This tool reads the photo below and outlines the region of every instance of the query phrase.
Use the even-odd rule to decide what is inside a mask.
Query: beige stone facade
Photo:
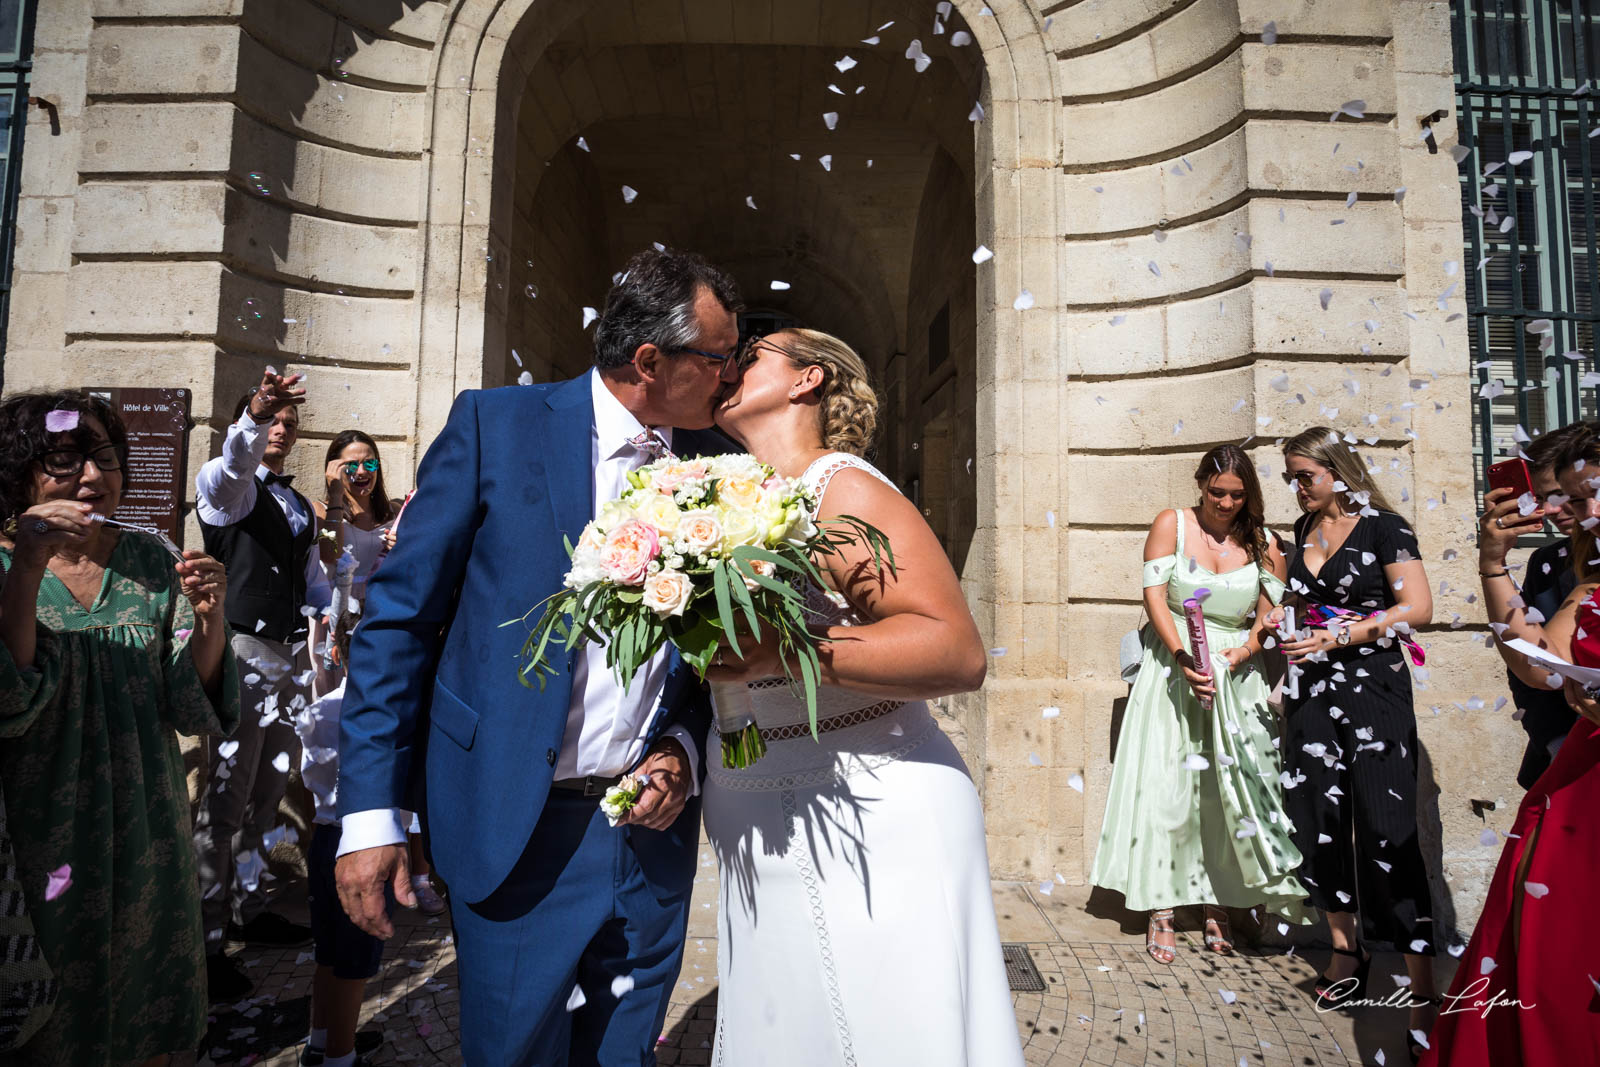
[[[399,490],[460,390],[575,374],[589,358],[583,318],[630,252],[655,241],[699,249],[737,273],[754,308],[843,333],[870,358],[888,402],[882,464],[917,496],[956,561],[994,657],[986,689],[953,704],[986,804],[996,876],[1084,881],[1101,821],[1118,700],[1117,641],[1136,622],[1141,534],[1159,508],[1192,500],[1194,460],[1214,443],[1248,439],[1276,485],[1274,439],[1324,421],[1371,439],[1391,496],[1406,498],[1438,597],[1426,677],[1419,679],[1425,848],[1440,870],[1441,925],[1471,924],[1498,851],[1478,845],[1482,828],[1509,826],[1522,733],[1495,701],[1505,689],[1474,604],[1471,423],[1466,327],[1435,302],[1463,248],[1456,166],[1421,140],[1422,116],[1454,112],[1448,4],[1425,0],[959,0],[939,34],[931,1],[883,0],[48,0],[40,6],[33,91],[58,107],[59,135],[36,109],[26,136],[6,386],[178,384],[195,390],[194,468],[216,449],[231,403],[269,363],[311,374],[297,469],[314,478],[325,440],[350,425],[375,435]],[[1269,490],[1272,521],[1287,529],[1292,501]],[[904,52],[915,36],[933,62],[919,74]],[[1440,147],[1456,143],[1453,116],[1433,125]],[[1359,98],[1365,117],[1328,116]]]

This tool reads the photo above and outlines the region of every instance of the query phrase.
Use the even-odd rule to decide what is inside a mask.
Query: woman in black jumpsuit
[[[1294,825],[1294,841],[1305,858],[1299,872],[1315,906],[1326,913],[1337,954],[1318,984],[1318,999],[1327,1005],[1361,996],[1370,959],[1355,932],[1357,911],[1369,940],[1391,943],[1405,955],[1417,1001],[1434,995],[1431,958],[1435,953],[1429,878],[1417,836],[1418,745],[1408,657],[1421,664],[1421,650],[1409,640],[1412,630],[1430,621],[1432,603],[1415,536],[1408,523],[1390,509],[1359,456],[1330,429],[1317,426],[1285,442],[1286,475],[1305,513],[1296,526],[1288,586],[1296,601],[1298,637],[1282,644],[1298,672],[1297,695],[1288,699],[1284,745],[1285,809]],[[1411,1027],[1425,1031],[1431,1026],[1431,1006],[1412,1011]]]

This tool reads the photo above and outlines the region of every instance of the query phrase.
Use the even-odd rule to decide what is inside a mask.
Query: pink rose
[[[638,586],[643,584],[648,572],[648,566],[659,555],[659,541],[654,527],[638,520],[628,520],[610,533],[601,552],[601,569],[607,579],[621,585]]]

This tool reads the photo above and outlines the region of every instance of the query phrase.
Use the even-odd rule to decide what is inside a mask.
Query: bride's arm
[[[819,521],[851,515],[883,531],[893,549],[895,567],[875,567],[870,546],[856,543],[841,547],[841,554],[822,560],[833,584],[870,624],[829,627],[820,655],[824,682],[895,699],[913,700],[975,690],[984,682],[988,657],[945,550],[914,505],[898,492],[858,468],[839,471],[829,483]]]

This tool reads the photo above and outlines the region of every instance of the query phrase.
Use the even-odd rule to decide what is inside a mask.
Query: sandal
[[[1427,1039],[1431,1037],[1433,1026],[1427,1032],[1417,1028],[1407,1028],[1407,1045],[1411,1063],[1416,1065],[1430,1046]],[[1412,993],[1412,1008],[1427,1005],[1442,1006],[1444,998],[1438,994],[1423,998]],[[1419,1041],[1418,1034],[1424,1036]]]
[[[1168,965],[1172,964],[1176,957],[1175,946],[1160,945],[1155,939],[1156,934],[1161,933],[1175,934],[1175,930],[1171,925],[1175,913],[1173,909],[1163,909],[1151,912],[1147,934],[1147,952],[1157,962]],[[1167,929],[1158,929],[1156,923],[1168,923]]]
[[[1358,959],[1359,963],[1352,975],[1340,980],[1335,980],[1320,972],[1315,985],[1315,995],[1318,1006],[1324,1009],[1336,1009],[1353,1000],[1360,999],[1365,990],[1372,960],[1371,956],[1363,953],[1359,948],[1354,951],[1335,948],[1331,950],[1336,954]]]
[[[1207,932],[1204,937],[1205,948],[1209,951],[1226,956],[1235,955],[1235,949],[1230,937],[1231,931],[1228,917],[1224,911],[1219,917],[1211,914],[1213,909],[1209,906],[1204,909]],[[1217,933],[1213,934],[1209,932],[1212,927],[1216,927]],[[1220,908],[1215,910],[1221,912]]]

